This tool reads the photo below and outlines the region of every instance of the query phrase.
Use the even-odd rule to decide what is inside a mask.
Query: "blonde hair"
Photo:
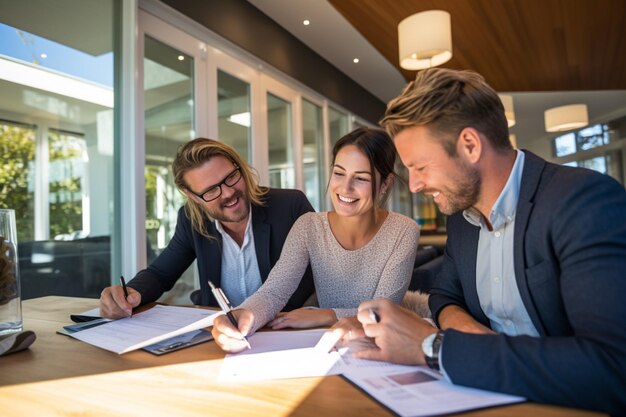
[[[466,127],[471,127],[482,133],[498,152],[512,149],[508,134],[508,129],[503,106],[496,92],[487,84],[482,76],[475,72],[467,70],[462,71],[442,68],[430,68],[417,73],[415,80],[409,83],[398,96],[390,101],[380,125],[393,137],[406,128],[417,126],[427,126],[435,136],[440,139],[444,148],[450,156],[456,156],[456,145],[459,133]]]
[[[235,165],[239,167],[246,185],[245,195],[252,204],[263,205],[263,196],[267,193],[267,189],[258,185],[258,175],[250,165],[238,155],[235,149],[224,143],[209,138],[197,138],[186,143],[179,148],[172,166],[174,181],[179,190],[186,196],[184,191],[189,190],[189,186],[185,183],[184,176],[188,171],[198,168],[215,156],[221,156],[229,160]],[[203,204],[199,203],[192,199],[188,198],[185,204],[185,213],[190,219],[193,228],[205,237],[212,238],[208,231],[206,219],[212,220]]]

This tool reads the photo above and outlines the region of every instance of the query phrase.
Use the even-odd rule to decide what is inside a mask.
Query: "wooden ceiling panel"
[[[626,1],[621,0],[366,0],[328,0],[390,63],[399,68],[397,33],[397,25],[404,18],[417,12],[435,9],[445,10],[451,13],[453,58],[442,66],[450,68],[472,69],[482,74],[497,91],[519,92],[526,91],[566,91],[626,89]],[[414,77],[414,71],[400,70],[408,81]]]

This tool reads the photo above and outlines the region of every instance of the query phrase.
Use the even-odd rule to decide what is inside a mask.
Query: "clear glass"
[[[303,114],[303,155],[304,183],[305,193],[308,199],[317,212],[322,210],[322,204],[325,186],[324,171],[321,167],[324,161],[323,131],[322,108],[306,100],[303,100],[302,110]]]
[[[17,233],[15,219],[15,211],[11,209],[0,209],[0,335],[22,332],[23,328],[21,309],[21,291],[17,247]]]
[[[0,81],[2,125],[0,129],[0,142],[10,142],[12,175],[8,184],[3,181],[4,168],[0,169],[0,207],[13,208],[17,215],[18,248],[22,299],[51,295],[91,297],[99,297],[103,287],[110,285],[112,260],[111,237],[115,220],[114,147],[114,104],[115,100],[113,23],[120,20],[116,14],[113,0],[86,3],[80,0],[67,0],[63,9],[73,13],[58,13],[59,5],[52,2],[38,2],[35,8],[31,2],[11,2],[0,16],[0,60],[16,76]],[[86,37],[75,24],[77,14],[90,32]]]
[[[218,70],[218,134],[219,140],[224,142],[235,148],[241,157],[251,163],[250,147],[251,127],[250,98],[250,85],[247,83],[225,72]]]
[[[295,172],[293,163],[291,103],[288,102],[268,93],[267,97],[268,119],[269,155],[269,169],[270,187],[279,188],[295,188]]]

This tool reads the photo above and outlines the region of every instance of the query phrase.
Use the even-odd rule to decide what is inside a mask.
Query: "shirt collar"
[[[252,210],[250,207],[246,228],[244,234],[244,240],[242,244],[243,248],[252,237]],[[216,230],[224,237],[225,234],[227,234],[222,225],[221,222],[216,220],[215,223]]]
[[[492,226],[493,230],[499,229],[514,220],[518,201],[525,156],[522,151],[516,150],[517,154],[516,159],[506,184],[493,206],[490,213],[489,220]],[[483,227],[485,223],[480,212],[473,207],[463,211],[464,218],[471,224],[478,227]]]

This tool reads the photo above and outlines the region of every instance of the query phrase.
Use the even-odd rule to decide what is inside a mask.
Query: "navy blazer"
[[[446,329],[442,349],[442,363],[451,380],[457,384],[523,396],[532,401],[594,409],[621,415],[626,409],[626,190],[612,178],[589,170],[554,165],[525,150],[525,159],[514,229],[514,262],[515,276],[522,300],[541,337],[469,334]],[[443,267],[431,290],[430,306],[435,318],[446,305],[454,304],[463,308],[482,324],[489,326],[489,321],[481,309],[476,286],[476,265],[477,253],[479,229],[467,222],[460,212],[449,217],[447,228],[448,235]]]
[[[154,301],[171,289],[182,274],[196,259],[200,280],[200,305],[218,306],[208,286],[209,278],[216,286],[221,286],[221,275],[222,241],[221,234],[216,230],[214,222],[207,220],[208,232],[216,239],[208,239],[192,228],[190,220],[181,206],[179,210],[175,233],[168,245],[158,257],[145,269],[141,271],[127,284],[142,294],[142,304]],[[314,211],[306,196],[299,190],[269,189],[263,200],[263,206],[252,204],[252,225],[258,266],[262,281],[265,282],[270,271],[279,258],[286,238],[293,224],[304,213]],[[287,311],[301,307],[313,292],[314,286],[310,266],[305,273],[298,287],[283,310]]]

